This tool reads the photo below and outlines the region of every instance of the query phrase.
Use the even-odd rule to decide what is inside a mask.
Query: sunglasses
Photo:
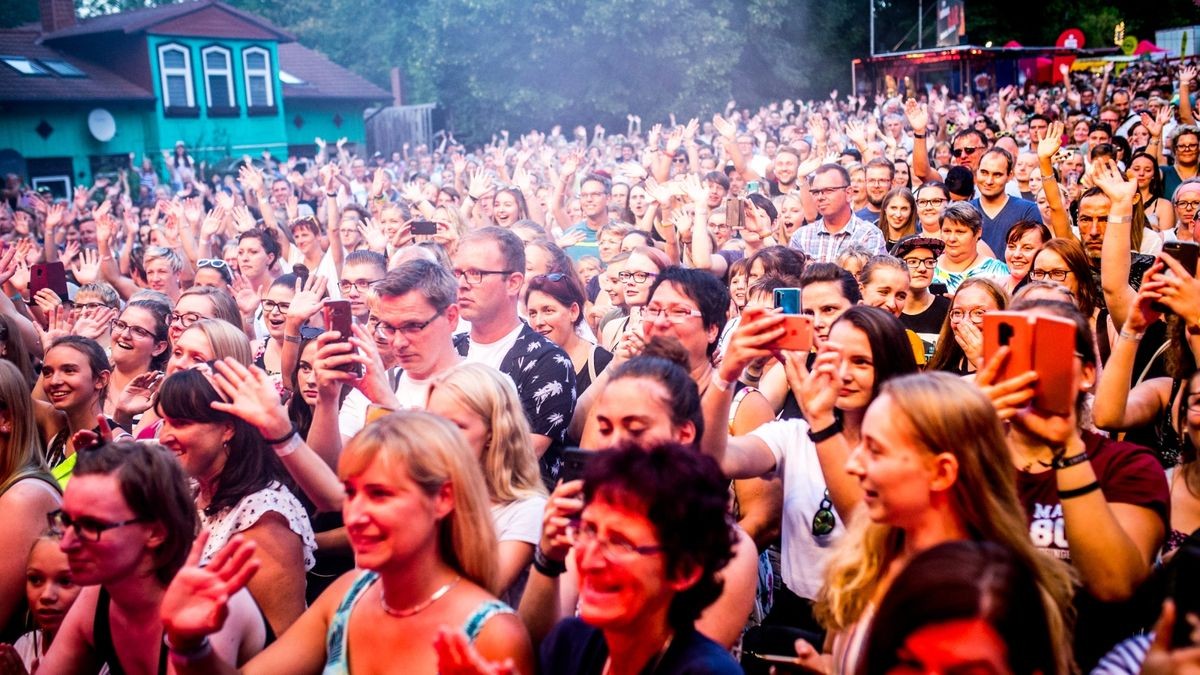
[[[565,273],[554,273],[537,275],[533,277],[533,281],[541,282],[546,281],[553,283],[556,283],[563,280],[566,276]]]
[[[952,155],[957,158],[966,155],[971,155],[980,149],[976,147],[964,147],[951,150]]]
[[[832,510],[832,503],[830,499],[829,490],[825,489],[822,501],[820,502],[819,507],[813,518],[811,526],[811,531],[814,536],[825,536],[830,534],[834,529],[836,522],[835,515]]]
[[[203,268],[210,267],[219,270],[229,269],[227,263],[221,259],[200,259],[197,263],[197,268]]]

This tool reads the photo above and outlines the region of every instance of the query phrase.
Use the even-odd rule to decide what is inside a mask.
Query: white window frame
[[[159,62],[160,79],[164,108],[195,108],[195,94],[190,50],[187,46],[177,43],[167,43],[158,46],[157,50]],[[184,76],[186,84],[186,106],[170,100],[170,93],[168,85],[168,78],[173,76]],[[168,68],[164,61],[164,54],[172,51],[182,52],[184,56],[184,68]]]
[[[209,108],[213,108],[212,85],[212,77],[223,77],[228,95],[228,107],[237,107],[237,103],[233,81],[232,55],[230,50],[224,47],[216,46],[209,46],[201,50],[206,96],[206,103]],[[210,53],[220,53],[224,58],[226,66],[222,69],[210,69],[208,58]]]
[[[271,51],[261,47],[248,47],[242,50],[243,74],[247,109],[260,108],[269,108],[274,106],[274,77],[272,71]],[[252,77],[262,77],[265,85],[267,100],[265,104],[257,104],[252,98],[250,82]],[[264,57],[265,69],[251,68],[248,63],[248,57],[252,54],[260,54]]]

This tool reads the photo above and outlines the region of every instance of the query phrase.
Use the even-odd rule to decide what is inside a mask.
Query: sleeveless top
[[[110,597],[106,589],[102,585],[98,596],[93,624],[93,633],[94,647],[97,659],[103,664],[107,666],[111,675],[126,675],[116,653],[112,638],[109,614]],[[158,675],[167,675],[167,666],[168,650],[160,639],[158,647],[159,651]]]
[[[327,659],[322,675],[349,675],[348,648],[348,624],[351,612],[358,600],[378,578],[378,574],[372,571],[366,571],[357,577],[338,607],[330,623],[326,641]],[[488,620],[499,614],[514,614],[513,610],[499,600],[491,600],[481,603],[465,622],[463,628],[469,642],[473,643]]]

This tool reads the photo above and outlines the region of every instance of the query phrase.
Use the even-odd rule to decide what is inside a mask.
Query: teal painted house
[[[290,154],[311,156],[314,136],[365,144],[364,109],[389,102],[391,94],[296,42],[292,36],[264,20],[215,0],[202,0],[77,20],[72,0],[40,0],[41,24],[0,31],[0,173],[15,173],[64,197],[76,183],[90,184],[93,175],[129,165],[131,152],[138,160],[148,155],[161,165],[161,153],[183,140],[193,158],[213,163],[226,157],[259,156],[265,149],[281,160]]]

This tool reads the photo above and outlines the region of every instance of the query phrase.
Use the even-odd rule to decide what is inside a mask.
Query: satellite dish
[[[111,113],[105,109],[101,108],[96,108],[89,113],[88,118],[88,128],[92,135],[100,142],[106,142],[110,140],[114,137],[116,130],[115,120]]]

